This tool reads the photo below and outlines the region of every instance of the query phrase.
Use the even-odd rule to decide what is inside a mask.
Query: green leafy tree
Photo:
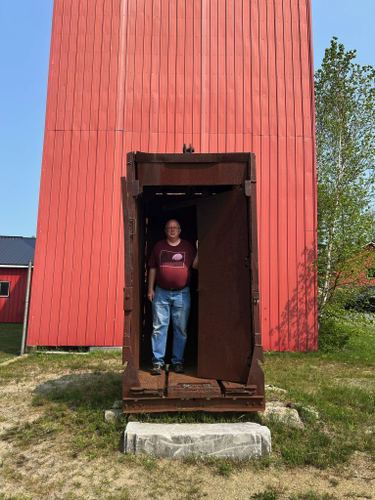
[[[361,66],[355,62],[356,50],[346,51],[343,45],[334,37],[325,52],[321,67],[315,74],[316,145],[317,157],[318,211],[318,286],[319,290],[318,303],[319,319],[322,319],[331,306],[345,299],[345,295],[353,290],[353,285],[348,278],[349,274],[350,257],[373,238],[374,216],[371,204],[374,200],[375,138],[375,70],[370,66]],[[353,280],[357,279],[357,273],[353,273]]]

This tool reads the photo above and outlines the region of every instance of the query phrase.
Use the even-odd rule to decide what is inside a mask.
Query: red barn
[[[24,237],[0,236],[0,322],[22,322],[24,318],[25,298],[28,274],[29,262],[33,262],[34,255],[35,241],[35,237]]]
[[[183,144],[192,144],[196,153],[252,152],[257,156],[257,178],[260,301],[260,319],[263,348],[277,350],[303,350],[316,348],[316,278],[313,264],[316,254],[316,200],[314,138],[313,71],[310,0],[91,0],[55,0],[54,4],[35,258],[35,266],[30,305],[28,345],[101,346],[122,345],[123,321],[124,256],[121,211],[120,177],[126,175],[126,152],[133,151],[164,153],[181,153]]]
[[[356,251],[343,262],[337,265],[338,270],[333,285],[335,287],[343,285],[354,288],[359,287],[373,287],[375,284],[375,242],[369,242],[360,249]]]

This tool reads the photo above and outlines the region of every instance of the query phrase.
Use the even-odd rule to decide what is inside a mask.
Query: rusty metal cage
[[[251,153],[201,154],[155,154],[138,152],[127,154],[127,177],[122,177],[122,187],[125,251],[124,319],[122,400],[124,412],[149,412],[194,410],[217,411],[252,411],[264,409],[264,376],[258,362],[263,359],[259,322],[259,303],[255,156]],[[191,287],[192,310],[189,321],[186,350],[185,374],[179,374],[166,370],[159,376],[151,376],[151,307],[146,297],[147,259],[154,243],[164,237],[163,229],[166,221],[172,218],[179,220],[182,228],[182,237],[192,242],[199,239],[199,271],[192,274]]]

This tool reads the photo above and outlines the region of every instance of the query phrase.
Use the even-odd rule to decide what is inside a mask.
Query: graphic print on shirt
[[[164,250],[163,249],[160,253],[160,267],[183,267],[185,262],[185,252],[176,252]]]

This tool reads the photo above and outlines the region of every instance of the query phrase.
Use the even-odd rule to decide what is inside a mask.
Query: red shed
[[[35,237],[4,236],[0,236],[0,322],[22,322],[24,319],[25,299],[29,266],[29,262],[33,263],[35,243]]]
[[[278,350],[303,350],[316,348],[316,283],[313,263],[316,255],[316,200],[314,144],[313,72],[310,0],[91,0],[55,0],[54,4],[35,260],[30,307],[28,345],[101,346],[122,345],[123,315],[124,256],[121,211],[120,177],[126,175],[126,152],[133,151],[164,153],[181,153],[183,144],[192,144],[197,153],[253,152],[257,159],[258,180],[257,185],[260,300],[260,318],[263,348]]]

